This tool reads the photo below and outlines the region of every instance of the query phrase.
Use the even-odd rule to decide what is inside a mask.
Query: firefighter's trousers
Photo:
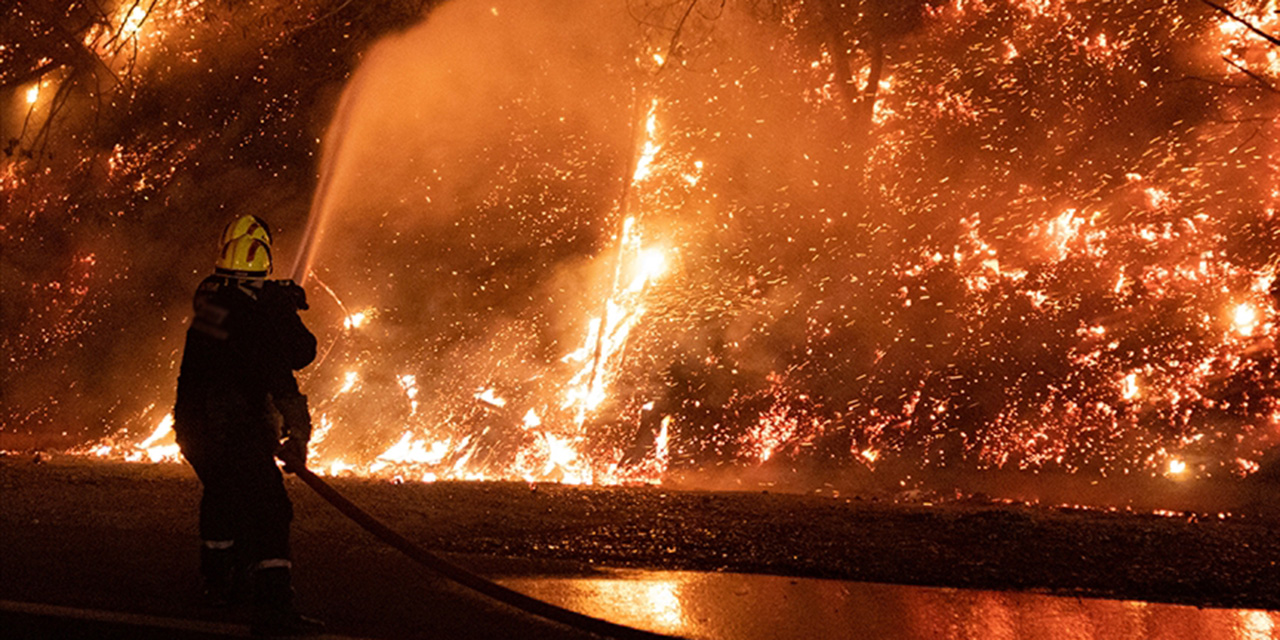
[[[250,569],[264,560],[286,560],[290,558],[289,529],[294,512],[272,449],[259,442],[238,446],[232,442],[184,442],[183,453],[204,485],[199,514],[199,532],[205,543],[233,543],[238,561]]]

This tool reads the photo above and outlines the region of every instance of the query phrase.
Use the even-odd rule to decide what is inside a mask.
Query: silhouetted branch
[[[1224,14],[1233,20],[1243,25],[1251,31],[1270,42],[1273,45],[1280,46],[1280,39],[1263,31],[1248,21],[1244,19],[1227,9],[1209,0],[1198,0],[1202,3]]]
[[[1251,71],[1245,67],[1224,56],[1221,58],[1230,65],[1248,76],[1260,84],[1269,91],[1280,93],[1280,91],[1263,77]]]
[[[673,32],[668,45],[667,54],[657,71],[661,72],[675,55],[681,32],[694,8],[697,4],[699,0],[690,0],[689,3],[678,22]]]

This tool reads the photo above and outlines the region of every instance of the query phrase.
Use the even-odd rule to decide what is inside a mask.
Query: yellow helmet
[[[247,236],[261,241],[270,247],[272,243],[272,239],[270,229],[266,222],[256,215],[246,214],[228,224],[223,231],[221,242],[223,246],[242,236]]]
[[[264,278],[270,275],[272,268],[272,260],[270,246],[266,243],[249,235],[243,235],[232,240],[224,245],[215,266],[218,274],[241,278]]]

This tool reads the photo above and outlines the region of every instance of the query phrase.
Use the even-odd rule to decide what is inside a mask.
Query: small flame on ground
[[[446,440],[438,441],[428,444],[426,440],[414,439],[412,432],[405,432],[397,443],[383,453],[377,456],[377,460],[391,463],[437,465],[443,461],[450,451],[450,441]]]
[[[174,420],[172,414],[166,414],[148,437],[134,446],[133,451],[126,453],[125,460],[131,462],[139,462],[145,459],[153,463],[169,461],[174,462],[179,460],[180,452],[179,445],[174,441],[175,435],[173,431]]]
[[[669,428],[673,420],[672,416],[665,416],[661,422],[660,429],[655,439],[654,455],[654,459],[656,467],[655,474],[659,478],[667,470],[669,463],[669,439],[670,437]]]

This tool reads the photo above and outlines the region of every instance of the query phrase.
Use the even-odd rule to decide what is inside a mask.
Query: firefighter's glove
[[[312,427],[306,395],[297,395],[274,399],[274,403],[283,420],[282,436],[288,438],[299,439],[305,442],[309,441],[312,431]]]
[[[308,441],[291,437],[284,440],[278,448],[275,454],[277,458],[284,462],[284,470],[289,473],[295,473],[306,468],[308,453]]]
[[[309,309],[305,291],[302,287],[291,280],[278,280],[277,283],[285,297],[299,310],[305,310]]]
[[[283,419],[283,433],[285,439],[276,452],[276,456],[285,463],[284,467],[287,472],[294,473],[305,468],[309,441],[312,427],[306,395],[299,394],[273,400]]]

